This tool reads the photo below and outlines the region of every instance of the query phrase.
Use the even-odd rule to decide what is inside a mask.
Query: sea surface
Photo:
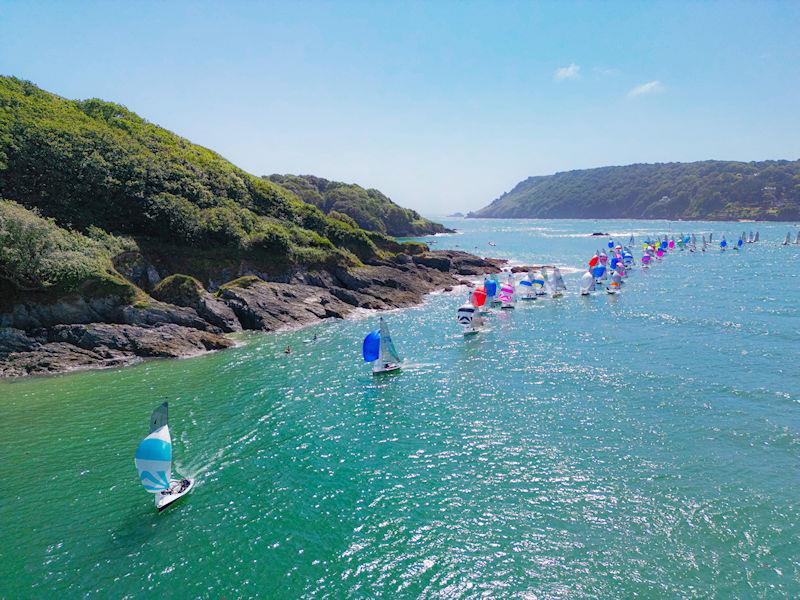
[[[420,307],[383,313],[406,365],[400,374],[376,380],[361,359],[361,338],[378,324],[376,312],[288,333],[242,335],[242,347],[191,359],[147,362],[126,368],[0,383],[0,598],[150,597],[389,598],[565,598],[678,597],[797,598],[800,590],[800,247],[780,245],[791,224],[446,219],[462,233],[432,238],[435,248],[458,248],[520,262],[556,263],[563,268],[569,292],[562,300],[539,300],[489,317],[489,330],[465,340],[454,318],[466,290],[431,295]],[[618,241],[658,232],[713,232],[735,242],[741,229],[759,229],[761,240],[738,251],[674,252],[648,271],[634,270],[619,296],[580,297],[575,292],[582,265],[608,239],[586,237],[593,231],[610,232]],[[178,472],[198,478],[195,491],[160,515],[134,471],[133,450],[147,432],[149,413],[167,399]]]

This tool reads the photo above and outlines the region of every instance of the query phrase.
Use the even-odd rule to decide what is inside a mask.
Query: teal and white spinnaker
[[[151,432],[137,447],[135,455],[135,464],[143,487],[150,493],[158,493],[170,489],[172,465],[172,443],[167,418],[167,402],[156,409],[151,417]]]

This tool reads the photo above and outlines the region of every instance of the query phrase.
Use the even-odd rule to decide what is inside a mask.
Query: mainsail
[[[135,453],[135,464],[142,484],[146,491],[153,493],[157,493],[170,488],[172,457],[172,443],[167,419],[168,413],[166,401],[154,411],[150,421],[151,429],[150,433],[139,445]]]
[[[553,272],[553,278],[556,290],[565,290],[567,289],[565,284],[561,273],[558,267],[554,267]]]
[[[388,330],[382,317],[380,320],[380,352],[379,359],[381,363],[399,363],[401,360],[395,348]]]

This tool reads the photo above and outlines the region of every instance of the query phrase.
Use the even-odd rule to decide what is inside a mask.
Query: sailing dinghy
[[[164,402],[151,414],[149,435],[143,439],[135,451],[135,464],[142,484],[145,490],[154,494],[155,506],[159,512],[189,493],[194,486],[196,480],[189,478],[172,479],[172,445],[168,422],[168,403]]]
[[[543,269],[544,285],[546,291],[551,298],[559,298],[563,296],[562,290],[559,290],[553,280],[553,276],[547,273],[547,271]]]
[[[785,239],[782,245],[789,245],[790,243],[790,232],[787,232]]]
[[[499,295],[498,297],[501,303],[500,308],[503,309],[514,309],[514,285],[510,283],[506,283],[501,286]]]
[[[618,272],[614,271],[611,276],[609,285],[606,289],[607,293],[612,295],[617,294],[620,292],[622,277]]]
[[[581,290],[580,292],[582,296],[588,296],[596,290],[595,278],[591,272],[586,271],[581,278]]]
[[[471,303],[466,303],[457,310],[457,321],[463,328],[463,332],[465,336],[478,333],[480,327],[483,323],[482,318],[479,313],[477,308]]]
[[[401,360],[395,348],[388,330],[383,318],[381,316],[379,329],[370,332],[364,339],[362,349],[363,357],[365,362],[374,362],[372,371],[374,375],[393,372],[400,370],[401,366],[400,364]]]
[[[526,277],[519,282],[520,288],[522,292],[521,297],[522,300],[536,300],[536,295],[533,289],[534,276],[529,272]]]

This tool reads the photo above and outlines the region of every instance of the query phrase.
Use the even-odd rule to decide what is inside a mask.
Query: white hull
[[[388,363],[381,366],[377,366],[373,367],[373,375],[377,375],[399,371],[401,368],[400,364]]]
[[[186,478],[184,479],[175,479],[170,482],[171,490],[180,489],[182,482],[185,481],[189,483],[181,491],[173,493],[166,493],[162,492],[154,495],[155,505],[159,513],[181,498],[187,495],[193,488],[195,484],[195,480],[191,478]]]

